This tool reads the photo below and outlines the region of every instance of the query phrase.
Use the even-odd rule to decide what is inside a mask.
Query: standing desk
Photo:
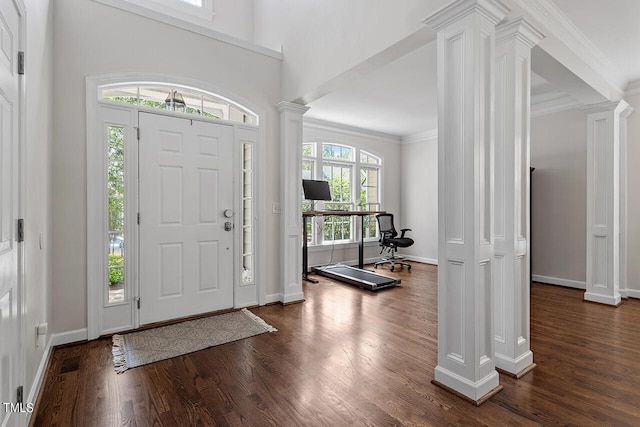
[[[364,216],[386,213],[386,211],[305,211],[303,214],[303,280],[313,283],[318,283],[318,281],[308,277],[308,264],[307,223],[309,218],[315,216],[356,216],[360,218],[360,223],[361,233],[359,243],[358,268],[343,266],[327,267],[315,269],[318,273],[324,275],[356,285],[367,287],[372,290],[380,289],[384,287],[393,286],[401,281],[389,278],[369,271],[363,270],[364,260]]]

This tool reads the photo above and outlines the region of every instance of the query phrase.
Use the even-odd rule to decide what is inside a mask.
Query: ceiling
[[[407,136],[437,130],[437,96],[436,45],[434,41],[368,74],[309,104],[310,109],[304,116],[312,118],[399,136]],[[640,80],[640,55],[629,54],[640,50],[640,0],[553,0],[558,7],[621,74],[629,81]],[[558,89],[538,75],[532,74],[532,98],[549,99],[550,95],[560,95]]]

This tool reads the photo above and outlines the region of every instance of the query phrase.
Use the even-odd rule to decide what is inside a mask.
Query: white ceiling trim
[[[426,142],[437,142],[438,134],[437,129],[429,131],[422,132],[404,136],[401,139],[401,144],[408,144]]]
[[[636,80],[634,81],[629,83],[626,89],[625,93],[625,97],[640,95],[640,80]]]
[[[535,97],[532,97],[531,104],[531,117],[535,117],[558,112],[570,110],[582,107],[583,104],[567,95],[562,93],[554,93],[552,94],[546,94]]]
[[[346,135],[363,136],[390,143],[399,144],[401,139],[399,136],[351,126],[307,117],[303,117],[303,127],[313,128],[323,130],[341,133]]]
[[[597,72],[611,85],[618,90],[620,94],[624,93],[624,89],[627,85],[627,80],[606,57],[576,26],[551,0],[515,0],[522,8],[541,24],[545,26],[547,30],[562,42],[590,67]]]

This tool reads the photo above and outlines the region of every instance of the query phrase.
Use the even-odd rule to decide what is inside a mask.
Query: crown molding
[[[458,0],[452,2],[426,17],[421,22],[431,28],[436,32],[445,27],[475,12],[483,16],[495,25],[504,19],[511,10],[499,0]]]
[[[617,112],[621,114],[621,116],[626,117],[634,111],[625,100],[620,100],[618,101],[612,101],[614,102],[607,101],[599,103],[586,105],[579,109],[586,113],[584,114],[589,114],[607,112]]]
[[[627,85],[625,92],[625,97],[640,95],[640,80],[636,80],[631,82]]]
[[[533,18],[546,28],[548,34],[552,34],[569,48],[577,57],[583,61],[619,92],[620,95],[624,93],[623,89],[627,84],[627,80],[606,57],[551,0],[515,0],[515,2]]]
[[[304,114],[311,108],[301,104],[286,101],[282,101],[275,105],[276,111],[283,112],[292,112],[297,113]]]
[[[160,22],[213,39],[282,61],[283,57],[282,53],[241,39],[183,19],[132,3],[126,0],[92,0],[96,2]]]
[[[437,142],[438,134],[438,130],[436,129],[434,130],[407,135],[406,135],[401,138],[401,144],[408,144],[426,142],[426,143],[433,142]]]
[[[303,117],[303,127],[341,133],[341,134],[372,138],[378,140],[390,143],[398,144],[402,141],[399,136],[352,126],[308,117]]]
[[[544,37],[544,34],[541,32],[523,17],[520,17],[511,21],[505,21],[499,24],[496,28],[496,44],[504,42],[513,39],[519,40],[531,49],[540,42]]]
[[[577,109],[583,106],[583,104],[567,95],[560,93],[555,93],[551,94],[548,94],[532,97],[531,104],[531,117],[536,117],[548,114]]]

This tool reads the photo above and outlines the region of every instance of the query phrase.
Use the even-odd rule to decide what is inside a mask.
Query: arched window
[[[258,115],[219,95],[184,86],[158,83],[139,82],[141,83],[132,83],[101,86],[99,94],[99,100],[138,105],[143,107],[168,110],[192,114],[214,119],[218,119],[254,125],[258,125]]]
[[[303,142],[302,173],[303,179],[313,179],[329,181],[333,200],[325,202],[316,202],[315,209],[338,210],[380,210],[382,204],[380,187],[382,166],[382,159],[371,153],[354,146],[329,142]],[[357,240],[353,223],[354,217],[346,216],[328,216],[324,218],[318,217],[308,223],[308,226],[322,229],[322,233],[314,233],[313,228],[308,230],[309,244],[314,245],[319,245],[327,243],[350,242]],[[378,238],[377,224],[374,216],[363,217],[365,224],[365,240],[373,240]],[[303,201],[303,211],[312,209],[311,202]]]

